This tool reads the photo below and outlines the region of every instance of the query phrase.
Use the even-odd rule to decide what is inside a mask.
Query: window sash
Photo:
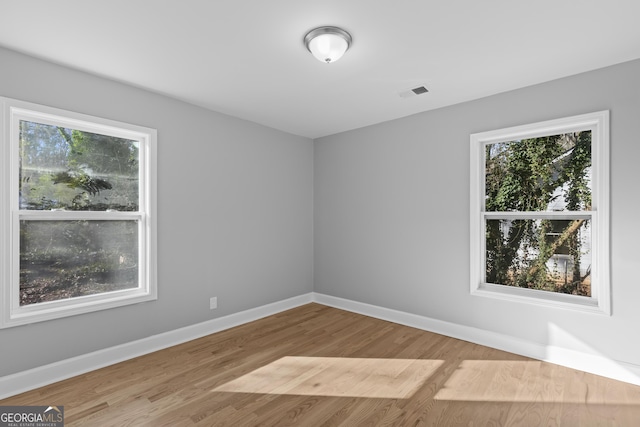
[[[149,172],[148,168],[151,161],[151,154],[149,150],[150,139],[152,135],[138,131],[119,128],[113,124],[107,124],[107,120],[91,118],[91,122],[82,115],[66,112],[41,106],[35,106],[52,112],[37,111],[33,109],[11,107],[9,113],[10,117],[9,140],[11,165],[10,190],[10,208],[12,212],[19,211],[23,213],[28,210],[19,210],[19,188],[17,180],[19,175],[19,157],[20,121],[24,120],[54,126],[62,126],[81,131],[137,141],[138,145],[138,212],[148,212],[150,208],[150,202],[149,197],[151,184],[148,180]],[[61,112],[79,117],[77,119],[62,116]]]
[[[35,319],[39,321],[57,318],[63,315],[71,315],[120,306],[125,302],[130,303],[146,301],[151,297],[155,298],[155,290],[151,289],[150,266],[148,260],[148,235],[145,231],[148,227],[148,222],[145,215],[140,213],[122,212],[115,213],[99,212],[76,212],[51,212],[29,211],[28,215],[14,215],[12,227],[12,249],[11,254],[12,272],[8,298],[12,323],[18,324],[29,323]],[[20,224],[22,220],[33,221],[71,221],[75,220],[102,221],[117,220],[136,221],[138,230],[138,285],[133,288],[76,297],[20,306],[20,243],[19,238]]]
[[[506,211],[491,211],[489,212],[479,212],[484,221],[484,219],[553,219],[557,220],[566,219],[568,220],[573,219],[587,219],[591,218],[595,215],[596,211],[560,211],[556,212],[552,211],[516,211],[512,212]]]
[[[145,222],[142,216],[138,215],[136,217],[130,216],[124,220],[135,222],[138,230],[137,235],[138,251],[137,249],[138,264],[137,271],[138,275],[137,286],[126,289],[69,298],[37,303],[21,306],[20,303],[20,273],[21,267],[19,237],[13,240],[14,247],[12,252],[16,255],[12,258],[12,282],[14,285],[10,287],[10,294],[11,312],[13,316],[19,317],[45,310],[50,312],[78,305],[96,303],[106,300],[141,294],[146,294],[148,290],[146,272],[144,260],[145,248],[145,241],[142,231],[145,227]],[[60,222],[78,220],[86,220],[83,218],[77,218],[64,220],[49,218],[51,219],[39,218],[35,220],[31,218],[27,221],[35,221],[42,220]],[[14,233],[20,233],[20,222],[26,219],[20,218],[14,222]],[[100,219],[100,221],[110,220],[122,221],[122,218]]]
[[[515,219],[519,219],[523,220],[532,219],[567,220],[585,219],[590,221],[592,230],[596,230],[598,220],[596,212],[577,211],[573,212],[561,211],[563,212],[485,212],[481,213],[481,235],[486,236],[486,220]],[[499,286],[503,288],[514,288],[513,286],[496,283],[487,282],[486,277],[486,238],[481,239],[481,257],[482,267],[480,288],[491,289],[495,286]],[[577,298],[588,298],[592,300],[588,305],[597,305],[598,291],[598,286],[591,286],[591,296],[577,296],[540,290],[536,292],[548,293],[554,295],[567,295],[567,301],[571,301]],[[593,262],[591,266],[591,277],[593,278],[598,276],[599,263]],[[597,252],[597,245],[593,245],[593,235],[591,241],[591,255],[594,260],[600,255]],[[490,288],[485,286],[490,284]],[[526,289],[524,288],[515,288],[517,289]],[[499,290],[502,288],[495,288]]]
[[[112,298],[117,295],[132,295],[148,292],[146,272],[144,258],[147,251],[147,242],[145,231],[147,227],[146,215],[138,212],[105,212],[83,211],[22,211],[13,216],[12,227],[13,242],[12,255],[12,283],[17,285],[11,286],[10,301],[12,314],[16,315],[38,311],[46,304],[49,309],[69,307],[81,301],[96,301]],[[20,221],[76,221],[78,220],[93,221],[136,221],[138,230],[137,238],[138,276],[138,285],[134,288],[119,291],[107,292],[55,301],[32,304],[25,306],[20,306],[20,256],[21,252],[20,245]]]
[[[147,216],[144,212],[126,211],[121,212],[117,211],[42,211],[20,210],[14,216],[21,220],[90,220],[129,220],[136,219],[141,220]]]

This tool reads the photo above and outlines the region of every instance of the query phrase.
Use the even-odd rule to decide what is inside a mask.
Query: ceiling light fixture
[[[308,50],[312,53],[314,57],[323,62],[329,63],[334,62],[341,58],[348,49],[352,42],[352,38],[350,34],[341,28],[330,26],[324,26],[311,30],[304,38],[304,43]]]

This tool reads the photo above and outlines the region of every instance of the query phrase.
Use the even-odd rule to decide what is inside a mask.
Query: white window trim
[[[609,231],[609,110],[593,113],[479,133],[472,134],[470,138],[471,147],[470,166],[470,293],[473,295],[538,305],[557,307],[587,312],[611,315]],[[592,210],[588,212],[541,212],[533,214],[527,213],[526,217],[568,219],[589,217],[592,221],[592,280],[591,297],[578,296],[485,283],[485,218],[509,218],[525,214],[509,212],[499,212],[489,213],[484,211],[485,201],[484,177],[485,171],[485,145],[493,143],[572,132],[581,130],[592,130]]]
[[[157,176],[156,167],[157,131],[153,129],[26,102],[8,98],[0,97],[0,107],[2,114],[0,121],[0,239],[0,328],[4,328],[59,318],[153,300],[157,299],[157,228],[156,214]],[[17,180],[19,160],[17,146],[17,132],[19,120],[24,118],[41,123],[66,126],[74,129],[103,134],[139,141],[140,177],[139,185],[140,196],[138,212],[19,211]],[[139,287],[130,289],[29,305],[20,308],[19,301],[19,245],[18,232],[20,217],[32,220],[70,220],[75,219],[104,220],[139,220],[138,240],[139,256]]]

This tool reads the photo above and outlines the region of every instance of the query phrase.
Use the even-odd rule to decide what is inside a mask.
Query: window
[[[156,134],[155,130],[0,97],[3,114],[1,128],[0,221],[1,304],[0,327],[7,327],[156,299],[155,256],[155,164]]]
[[[607,111],[471,135],[471,246],[471,294],[610,314],[608,208],[609,174],[609,113]]]

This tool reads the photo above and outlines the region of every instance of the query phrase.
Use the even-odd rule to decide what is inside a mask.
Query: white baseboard
[[[124,344],[75,357],[0,378],[0,399],[2,399],[104,367],[163,349],[218,332],[313,302],[428,331],[579,370],[633,384],[640,385],[640,366],[613,360],[602,355],[580,352],[553,346],[546,346],[505,335],[386,308],[317,293],[310,293],[244,311]]]
[[[234,327],[312,302],[313,294],[309,293],[226,316],[138,340],[75,357],[0,378],[0,400],[23,392],[47,385],[104,367],[163,349]]]
[[[613,360],[600,354],[581,352],[560,347],[535,343],[510,336],[487,331],[481,329],[447,322],[409,313],[317,293],[313,293],[313,300],[317,303],[424,330],[532,358],[625,382],[640,386],[640,366],[620,361]]]

